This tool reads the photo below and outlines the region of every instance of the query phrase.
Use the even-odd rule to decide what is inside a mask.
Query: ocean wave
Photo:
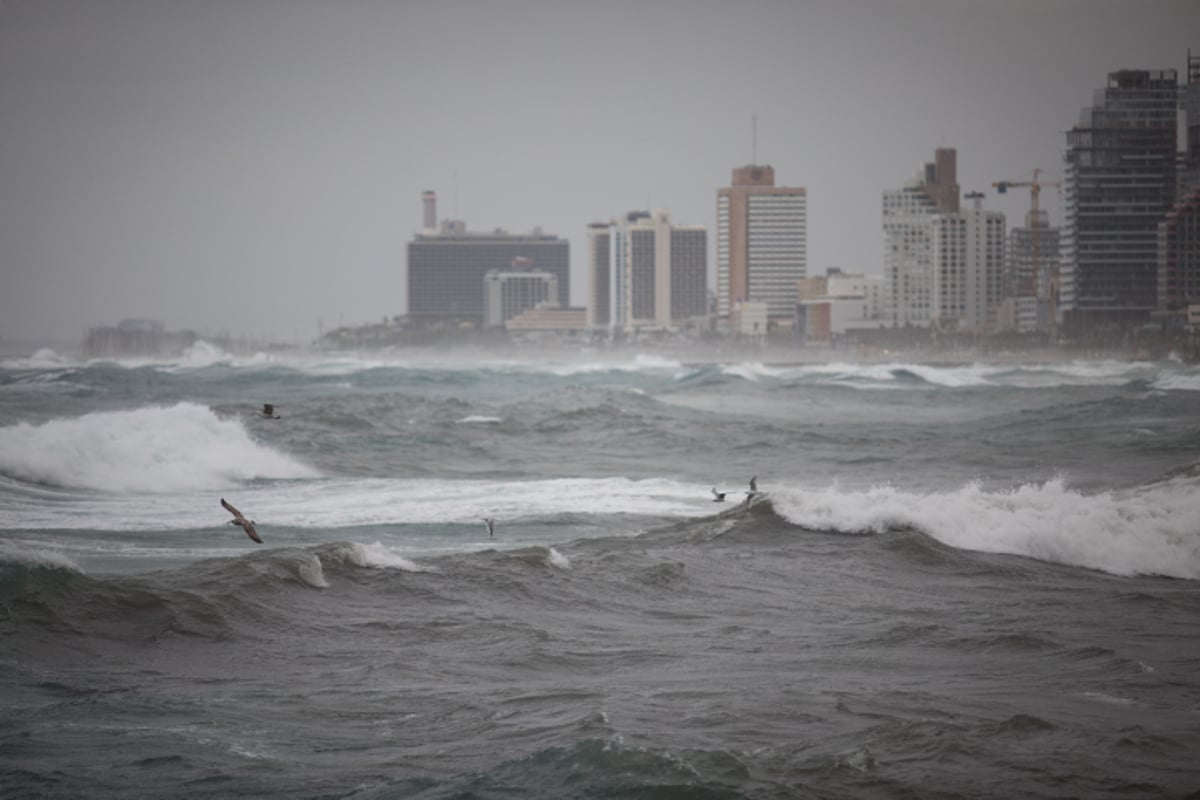
[[[775,510],[785,521],[807,528],[861,534],[880,533],[901,528],[914,528],[947,545],[964,550],[1023,556],[1048,562],[1093,569],[1120,576],[1151,575],[1200,580],[1200,496],[1194,478],[1169,481],[1122,492],[1112,491],[1089,495],[1068,488],[1064,480],[1057,479],[1041,484],[1027,484],[1006,492],[988,492],[975,482],[953,491],[937,493],[906,492],[886,485],[862,491],[843,491],[835,485],[822,490],[779,489],[771,493]]]
[[[335,543],[317,548],[318,555],[339,563],[350,563],[358,567],[371,568],[394,569],[409,572],[419,572],[430,571],[411,560],[400,555],[379,541],[369,544],[350,542]]]
[[[184,401],[170,407],[145,407],[128,411],[96,412],[74,418],[56,419],[36,426],[26,423],[0,428],[0,474],[24,481],[65,488],[115,492],[170,492],[188,489],[219,489],[256,479],[314,478],[315,471],[285,454],[254,442],[239,420],[219,418],[209,407]]]
[[[1156,389],[1166,391],[1200,391],[1200,372],[1194,371],[1187,371],[1183,372],[1171,372],[1161,375],[1152,381],[1151,386]]]
[[[0,368],[17,370],[46,369],[54,370],[78,365],[77,361],[68,357],[61,355],[51,348],[40,348],[29,357],[5,358],[0,358]]]

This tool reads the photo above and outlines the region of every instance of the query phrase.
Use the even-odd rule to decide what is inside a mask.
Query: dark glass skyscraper
[[[408,316],[418,324],[432,324],[440,322],[470,322],[483,325],[485,313],[485,277],[490,270],[511,271],[513,263],[519,259],[530,268],[553,274],[557,280],[558,304],[565,309],[569,304],[569,241],[536,230],[529,234],[512,234],[502,231],[482,233],[468,231],[463,222],[442,222],[437,231],[423,230],[408,244],[407,257]]]
[[[1108,87],[1096,93],[1094,104],[1082,112],[1080,123],[1068,132],[1064,169],[1065,212],[1059,305],[1066,329],[1080,331],[1112,325],[1125,326],[1146,321],[1158,303],[1158,226],[1174,202],[1176,185],[1176,145],[1179,90],[1176,70],[1124,70],[1108,74]]]

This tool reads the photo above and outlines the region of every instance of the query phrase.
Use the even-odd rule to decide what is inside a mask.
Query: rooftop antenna
[[[752,117],[752,158],[751,165],[757,165],[757,116],[755,113]]]

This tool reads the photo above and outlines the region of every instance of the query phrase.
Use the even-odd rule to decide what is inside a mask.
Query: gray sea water
[[[657,356],[547,360],[428,354],[234,358],[203,343],[173,362],[81,362],[49,352],[0,362],[0,798],[715,798],[1188,797],[1200,792],[1200,371],[1177,362],[1002,365],[684,363]],[[262,545],[228,523],[223,497],[255,519]],[[272,401],[280,420],[256,413]],[[496,518],[493,539],[480,518]]]

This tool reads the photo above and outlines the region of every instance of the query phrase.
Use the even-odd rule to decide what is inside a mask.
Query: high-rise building
[[[688,321],[707,316],[707,230],[702,226],[672,225],[668,211],[657,210],[652,213],[643,211],[632,212],[608,223],[594,223],[588,228],[589,256],[589,324],[596,327],[627,331],[642,328],[667,329],[680,327]]]
[[[1002,213],[982,209],[980,193],[971,193],[966,196],[973,200],[972,207],[951,213],[933,215],[932,261],[934,277],[932,289],[933,322],[937,327],[961,332],[982,333],[995,328],[995,316],[1002,297],[1002,280],[1004,268],[1005,219]]]
[[[1122,70],[1108,74],[1107,87],[1096,92],[1092,106],[1083,110],[1078,124],[1067,133],[1063,185],[1065,206],[1059,302],[1064,328],[1079,332],[1107,326],[1127,326],[1147,321],[1158,302],[1158,226],[1175,200],[1178,89],[1176,69],[1158,70]]]
[[[485,275],[492,270],[509,271],[514,259],[526,258],[533,268],[554,275],[557,280],[557,303],[564,308],[569,305],[569,242],[536,229],[529,234],[512,234],[499,230],[489,233],[470,232],[462,221],[443,221],[437,230],[418,233],[408,245],[407,254],[408,316],[418,324],[431,324],[439,322],[470,322],[483,325],[485,314]],[[432,191],[423,194],[426,222],[431,215]]]
[[[885,237],[884,264],[886,318],[895,328],[910,325],[922,327],[929,325],[934,316],[933,287],[934,220],[941,214],[953,213],[959,210],[959,187],[956,174],[956,149],[940,147],[935,153],[935,160],[924,165],[901,189],[884,191],[882,198],[882,225]]]
[[[751,165],[733,169],[731,186],[719,188],[717,198],[717,285],[718,315],[726,318],[739,302],[766,302],[770,321],[776,324],[790,325],[796,314],[796,288],[799,281],[807,277],[807,196],[804,187],[775,186],[772,166]]]
[[[612,298],[616,287],[612,286],[611,242],[610,223],[599,222],[588,225],[587,235],[588,259],[588,287],[587,324],[589,328],[609,328],[614,325],[613,306]]]
[[[1193,56],[1188,52],[1187,83],[1182,87],[1181,108],[1184,114],[1185,150],[1180,164],[1177,202],[1159,226],[1158,305],[1162,311],[1181,312],[1189,306],[1200,304],[1200,56]]]

